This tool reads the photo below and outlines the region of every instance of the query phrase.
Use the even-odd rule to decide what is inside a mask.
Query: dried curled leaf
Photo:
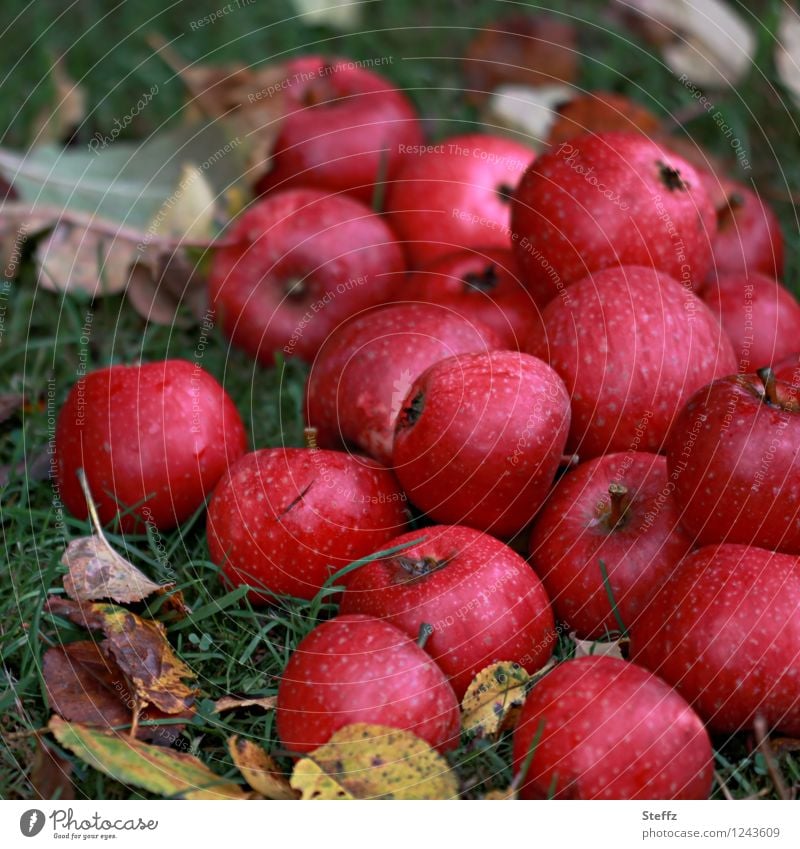
[[[444,758],[413,733],[377,725],[354,724],[338,730],[326,744],[298,761],[291,778],[291,786],[302,793],[302,799],[450,799],[458,794],[457,780]]]
[[[277,703],[277,697],[273,696],[252,698],[239,698],[227,696],[219,699],[214,703],[214,712],[219,713],[224,712],[229,710],[242,709],[250,707],[258,707],[267,710],[271,710],[275,708]]]
[[[37,742],[36,751],[29,776],[29,780],[37,798],[45,800],[70,800],[75,798],[75,788],[71,779],[73,770],[73,766],[70,761],[60,756],[54,749],[52,745],[37,735]]]
[[[643,34],[653,34],[661,49],[664,60],[675,74],[683,75],[697,85],[711,87],[732,85],[740,81],[750,70],[756,47],[756,39],[745,19],[723,0],[673,0],[669,3],[662,0],[618,0],[627,11],[635,12],[635,19],[644,23]]]
[[[228,741],[228,747],[233,761],[249,785],[264,798],[272,800],[296,800],[301,794],[290,786],[288,777],[282,773],[273,760],[263,748],[249,740],[234,735]]]
[[[655,115],[643,106],[624,96],[608,92],[592,92],[574,98],[558,108],[558,115],[550,130],[548,141],[550,145],[558,145],[578,136],[588,133],[601,133],[613,131],[639,131],[650,138],[661,130],[661,123]]]
[[[213,799],[246,799],[247,795],[238,784],[226,780],[215,774],[198,759],[192,755],[147,744],[118,733],[97,730],[77,723],[68,723],[56,715],[50,718],[49,729],[59,743],[89,765],[126,785],[134,785],[163,796],[171,798],[208,800]]]
[[[34,120],[31,135],[32,145],[64,141],[83,121],[86,114],[87,98],[85,90],[71,78],[65,66],[63,57],[55,57],[50,68],[53,88],[53,102],[44,107]]]
[[[522,133],[526,136],[525,141],[537,150],[543,150],[552,127],[559,117],[559,110],[575,96],[575,90],[570,87],[562,85],[543,86],[536,88],[512,85],[498,87],[488,102],[485,122],[493,126],[505,128],[517,135]]]
[[[360,27],[362,16],[362,5],[351,0],[293,0],[294,5],[306,24],[314,24],[325,25],[341,31],[354,31]]]
[[[513,727],[517,720],[527,695],[526,689],[531,677],[522,666],[513,662],[497,662],[480,671],[470,684],[462,700],[462,728],[465,732],[496,739],[505,729]]]
[[[590,656],[604,656],[617,658],[623,660],[625,659],[621,647],[629,641],[623,638],[612,641],[584,640],[578,639],[575,635],[575,631],[569,634],[575,645],[575,658]]]
[[[102,631],[106,638],[101,648],[112,656],[132,687],[134,696],[142,705],[151,704],[168,715],[183,713],[193,705],[196,691],[184,683],[184,679],[194,679],[194,672],[177,657],[167,639],[164,626],[159,622],[144,619],[123,608],[108,604],[74,602],[54,596],[48,599],[46,607],[49,612],[63,616],[88,629]]]
[[[800,105],[800,14],[788,4],[783,4],[781,10],[775,52],[775,64],[779,79],[791,94],[796,104]]]

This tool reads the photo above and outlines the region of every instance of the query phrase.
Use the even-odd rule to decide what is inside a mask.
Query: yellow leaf
[[[219,713],[230,710],[251,707],[259,707],[265,710],[273,710],[276,706],[277,700],[276,696],[249,698],[238,698],[229,696],[225,696],[217,700],[214,704],[214,712]]]
[[[462,727],[464,731],[492,738],[498,737],[501,732],[515,725],[526,698],[526,687],[531,678],[526,670],[515,662],[498,662],[483,669],[470,684],[462,700]]]
[[[570,637],[575,644],[575,657],[596,656],[601,655],[625,660],[620,646],[628,640],[622,639],[611,641],[581,640],[575,636],[575,632],[571,632]]]
[[[97,730],[77,723],[69,723],[55,715],[50,719],[49,728],[59,743],[92,767],[127,785],[132,784],[165,797],[188,799],[244,799],[248,796],[239,785],[224,779],[210,770],[197,757],[158,746],[149,745],[122,734]]]
[[[510,786],[503,790],[495,790],[491,791],[484,796],[484,800],[516,800],[518,797],[517,790]]]
[[[290,786],[289,781],[264,749],[251,741],[235,735],[229,739],[228,744],[229,751],[235,764],[250,786],[265,798],[272,800],[296,800],[300,794]]]
[[[444,758],[413,733],[377,725],[354,724],[338,730],[326,744],[298,761],[291,778],[291,786],[302,793],[302,799],[450,799],[458,795],[458,782]]]

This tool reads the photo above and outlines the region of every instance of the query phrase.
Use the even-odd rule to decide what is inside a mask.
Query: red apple
[[[467,319],[481,321],[492,328],[500,337],[504,348],[516,351],[524,341],[544,333],[540,311],[520,280],[517,264],[510,250],[501,248],[488,248],[484,250],[475,248],[452,253],[409,275],[398,287],[396,293],[398,300],[435,303],[449,307]]]
[[[234,463],[247,449],[247,435],[236,407],[220,384],[196,363],[180,360],[169,360],[138,365],[119,365],[94,371],[76,381],[59,413],[55,438],[58,496],[72,514],[82,519],[89,515],[86,500],[76,472],[82,467],[101,521],[106,523],[117,517],[122,531],[140,531],[148,524],[162,531],[174,528],[193,514],[205,501],[230,463]]]
[[[679,691],[691,703],[713,731],[727,734],[751,727],[756,714],[764,717],[770,726],[792,736],[800,736],[800,562],[796,557],[745,546],[727,544],[702,548],[685,559],[630,629],[632,659],[652,670]]]
[[[463,248],[507,248],[510,240],[509,220],[511,195],[535,153],[528,147],[504,137],[482,134],[468,134],[446,138],[437,144],[421,146],[415,156],[412,151],[398,170],[386,194],[386,213],[393,228],[404,245],[409,264],[413,268],[421,268],[446,255]]]
[[[777,379],[790,384],[800,389],[800,352],[794,352],[775,364],[773,371]]]
[[[584,638],[599,638],[634,622],[647,602],[671,573],[676,564],[691,548],[691,539],[678,524],[680,510],[673,501],[665,457],[641,452],[627,452],[607,455],[579,465],[560,479],[536,520],[530,542],[531,561],[552,600],[556,616]],[[616,607],[615,615],[609,597],[609,589]]]
[[[424,541],[390,558],[372,562],[355,571],[347,581],[347,589],[341,601],[341,613],[364,613],[386,620],[416,640],[425,624],[432,629],[424,647],[449,678],[458,698],[462,698],[473,678],[485,667],[497,661],[515,661],[532,673],[549,660],[557,639],[549,600],[536,574],[520,556],[498,540],[465,526],[433,526],[409,533],[388,543],[389,548],[423,537]]]
[[[676,691],[638,665],[609,657],[594,656],[564,661],[534,686],[527,699],[514,734],[514,769],[517,774],[526,767],[520,795],[527,799],[636,799],[641,800],[706,799],[711,791],[713,772],[713,755],[709,738],[700,718]]]
[[[687,289],[698,289],[711,267],[711,242],[716,231],[716,214],[696,171],[688,162],[639,133],[616,132],[579,136],[536,159],[521,180],[512,204],[513,247],[530,292],[543,306],[573,282],[599,270],[618,265],[650,266],[675,278]]]
[[[232,227],[229,239],[239,243],[216,250],[209,280],[211,305],[218,310],[224,332],[239,346],[269,366],[276,350],[308,360],[312,359],[327,334],[347,317],[388,300],[392,289],[392,277],[404,270],[402,251],[384,220],[358,201],[343,195],[336,196],[310,189],[295,189],[270,195],[247,210]]]
[[[221,480],[208,507],[207,533],[211,559],[221,567],[229,584],[247,584],[266,591],[250,593],[253,602],[270,603],[276,594],[312,599],[330,575],[355,560],[382,548],[384,543],[404,530],[407,522],[406,499],[390,470],[371,460],[339,452],[313,449],[273,448],[246,454]]]
[[[794,351],[800,338],[800,305],[790,293],[774,279],[763,274],[752,272],[731,272],[711,278],[704,288],[702,298],[714,315],[718,317],[723,328],[730,338],[739,357],[740,371],[745,372],[771,365]]]
[[[722,204],[717,208],[717,233],[712,243],[715,272],[751,273],[758,272],[777,278],[782,277],[784,265],[784,243],[779,222],[773,210],[754,191],[743,184],[732,181],[723,181],[724,197]]]
[[[410,731],[437,749],[445,751],[458,746],[460,730],[459,706],[454,693],[443,672],[415,642],[393,625],[368,616],[355,614],[339,616],[319,625],[302,640],[290,658],[279,683],[276,712],[277,731],[285,747],[293,753],[304,754],[324,745],[337,730],[351,724],[360,723],[376,724]]]
[[[405,304],[383,308],[355,318],[335,331],[322,348],[309,373],[306,393],[307,417],[309,424],[319,429],[319,444],[332,448],[347,442],[385,463],[390,465],[395,420],[413,380],[426,368],[439,360],[459,353],[490,350],[500,346],[500,341],[489,328],[478,322],[471,322],[447,308],[430,304]]]
[[[770,370],[762,370],[756,375],[732,376],[718,380],[697,392],[690,400],[676,421],[666,446],[669,474],[675,485],[675,497],[682,510],[681,522],[700,546],[726,542],[758,546],[800,555],[800,398],[790,385],[776,380]]]
[[[392,462],[401,484],[411,500],[429,516],[440,523],[468,525],[504,538],[512,537],[529,523],[543,502],[554,479],[564,451],[570,424],[570,400],[561,378],[547,364],[531,356],[514,351],[495,351],[486,353],[464,354],[439,361],[417,377],[406,395],[396,422]]]
[[[527,351],[549,362],[566,383],[572,399],[572,426],[567,449],[586,459],[605,453],[630,450],[660,452],[672,421],[694,391],[719,376],[736,372],[736,363],[731,344],[706,306],[691,292],[666,275],[649,268],[630,266],[601,270],[569,287],[562,298],[554,299],[543,312],[546,339],[534,339]]]
[[[372,204],[376,184],[392,175],[404,157],[404,149],[421,144],[422,136],[421,125],[411,101],[384,77],[349,59],[302,56],[286,62],[285,76],[263,92],[265,98],[283,97],[287,110],[272,152],[269,169],[256,184],[258,193],[300,186],[314,187],[334,193],[347,192],[367,204]]]

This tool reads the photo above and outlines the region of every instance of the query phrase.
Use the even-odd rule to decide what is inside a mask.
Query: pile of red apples
[[[563,660],[534,684],[514,733],[514,766],[524,798],[707,798],[712,787],[712,744],[751,730],[758,716],[783,735],[800,735],[800,306],[782,285],[783,241],[775,215],[749,186],[717,177],[640,132],[580,133],[537,155],[523,142],[482,131],[429,142],[412,103],[383,77],[352,64],[306,56],[289,67],[291,110],[255,197],[213,259],[208,298],[224,334],[265,366],[290,356],[309,363],[305,401],[309,445],[250,450],[240,414],[218,382],[190,359],[111,367],[80,378],[61,411],[57,427],[58,495],[74,515],[88,514],[76,471],[83,468],[103,522],[117,521],[123,531],[169,530],[188,520],[207,502],[208,551],[229,585],[249,585],[252,603],[268,605],[325,594],[339,604],[339,615],[309,626],[279,681],[276,727],[284,749],[298,755],[315,749],[346,724],[365,722],[410,730],[443,752],[460,745],[459,701],[480,669],[509,660],[536,674],[570,633],[584,640],[626,639],[628,661],[601,655]]]

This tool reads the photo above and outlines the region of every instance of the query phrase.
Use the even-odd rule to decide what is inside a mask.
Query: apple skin
[[[441,359],[461,353],[497,349],[502,345],[494,332],[485,325],[461,317],[448,308],[431,304],[411,303],[393,305],[356,317],[333,332],[322,348],[309,373],[306,390],[306,416],[309,424],[319,430],[319,446],[335,448],[345,444],[353,445],[387,465],[391,464],[395,420],[413,380],[429,366]]]
[[[419,636],[422,624],[429,624],[433,630],[423,646],[447,676],[460,700],[477,673],[497,661],[515,661],[532,673],[548,662],[557,641],[550,603],[538,577],[522,557],[498,540],[470,528],[458,526],[432,526],[408,533],[389,542],[388,548],[421,538],[425,540],[393,557],[364,565],[349,576],[340,609],[342,613],[364,613],[392,623],[414,640]]]
[[[759,272],[778,279],[782,277],[784,269],[784,241],[778,218],[768,204],[746,185],[733,181],[726,181],[722,184],[725,196],[717,210],[717,233],[712,243],[715,273],[751,273]]]
[[[399,168],[386,193],[385,214],[405,249],[410,268],[421,268],[457,250],[467,248],[509,248],[510,196],[535,154],[530,148],[505,137],[477,133],[450,137],[416,155],[410,154]]]
[[[544,333],[540,310],[522,283],[516,260],[508,248],[471,248],[446,255],[422,269],[413,272],[397,287],[396,296],[399,300],[428,302],[450,307],[459,314],[472,321],[480,321],[491,327],[500,337],[504,348],[517,351],[523,342]]]
[[[224,331],[233,342],[266,365],[273,365],[275,350],[311,361],[330,331],[349,316],[390,299],[393,277],[404,270],[403,252],[383,219],[358,201],[344,195],[332,195],[313,189],[293,189],[269,195],[249,208],[234,224],[228,238],[240,242],[216,250],[208,283],[211,306],[217,310]]]
[[[687,288],[699,288],[711,267],[711,242],[716,232],[716,214],[698,174],[688,162],[639,133],[613,132],[580,136],[537,158],[522,178],[513,199],[511,220],[512,246],[527,284],[536,301],[544,306],[570,284],[604,268],[620,265],[651,266],[671,276]]]
[[[228,467],[247,450],[247,435],[238,411],[221,385],[198,364],[183,360],[167,360],[138,365],[118,365],[90,372],[75,383],[57,417],[55,447],[59,498],[73,515],[84,520],[89,510],[76,472],[82,466],[101,521],[105,524],[118,517],[122,532],[141,532],[148,523],[162,531],[172,529],[190,517],[202,505]]]
[[[610,587],[622,623],[627,627],[636,620],[646,603],[669,576],[677,563],[692,549],[692,539],[679,525],[680,511],[672,499],[665,457],[640,451],[606,455],[579,465],[559,480],[536,519],[530,541],[531,563],[545,585],[558,619],[565,622],[583,638],[596,639],[621,629],[612,609],[599,563],[604,562]]]
[[[794,352],[775,364],[773,370],[776,378],[800,389],[800,352]]]
[[[798,663],[800,640],[800,563],[796,557],[741,545],[726,544],[704,547],[685,558],[630,630],[632,660],[652,670],[675,688],[693,705],[712,731],[727,734],[751,727],[756,714],[763,716],[771,727],[793,737],[800,735],[800,687]]]
[[[485,353],[462,354],[439,361],[417,377],[405,397],[396,421],[392,464],[406,493],[416,506],[439,523],[464,524],[508,539],[528,525],[544,500],[561,463],[570,425],[570,399],[560,376],[543,361],[517,351],[494,351]]]
[[[311,599],[333,573],[357,559],[384,547],[384,543],[405,530],[408,519],[405,497],[391,471],[370,459],[340,452],[303,448],[272,448],[249,453],[236,463],[218,484],[208,509],[207,536],[212,561],[222,567],[226,581],[235,586],[246,584],[265,587],[270,593],[250,592],[253,603],[273,603],[275,594]]]
[[[700,546],[726,542],[750,545],[800,555],[800,408],[796,391],[779,380],[774,387],[778,404],[771,402],[766,382],[755,374],[723,378],[700,390],[692,397],[675,422],[666,446],[669,477],[675,483],[674,496],[682,508],[681,523]]]
[[[729,336],[740,359],[740,371],[747,372],[770,365],[792,353],[800,336],[800,306],[791,293],[772,278],[760,273],[752,272],[729,272],[710,279],[702,291],[701,297]]]
[[[285,66],[285,87],[277,95],[285,98],[288,109],[273,149],[269,170],[257,181],[256,192],[260,193],[297,187],[313,187],[332,193],[346,192],[366,204],[372,204],[376,183],[382,176],[390,178],[404,158],[404,148],[420,144],[424,138],[416,110],[408,98],[383,76],[362,67],[353,67],[351,60],[340,58],[327,59],[320,56],[303,56],[288,61]]]
[[[353,723],[376,724],[410,731],[442,752],[458,746],[460,731],[460,714],[457,699],[444,674],[428,655],[398,628],[369,616],[351,613],[321,623],[302,640],[290,658],[279,683],[276,710],[277,731],[285,747],[293,753],[305,754],[326,743],[337,730]]]
[[[514,772],[519,774],[531,749],[533,753],[520,794],[523,799],[609,799],[708,799],[713,777],[713,754],[708,734],[700,718],[676,691],[641,667],[612,657],[592,656],[564,661],[533,686],[524,706],[513,739]]]
[[[572,425],[567,449],[585,460],[606,453],[630,450],[661,452],[672,421],[694,391],[723,375],[738,371],[731,343],[707,307],[696,296],[668,276],[646,267],[628,266],[599,271],[567,288],[564,298],[554,299],[543,311],[546,338],[535,338],[526,351],[550,363],[564,381],[572,399]]]

